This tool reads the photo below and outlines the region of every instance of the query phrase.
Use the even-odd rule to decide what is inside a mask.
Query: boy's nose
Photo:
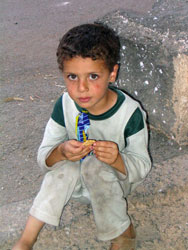
[[[88,91],[88,84],[86,79],[81,80],[79,81],[78,90],[81,92]]]

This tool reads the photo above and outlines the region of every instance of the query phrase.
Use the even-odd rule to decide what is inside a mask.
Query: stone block
[[[188,145],[188,28],[188,5],[186,0],[160,0],[154,5],[152,11],[143,16],[137,13],[119,10],[108,14],[98,21],[108,25],[116,31],[120,37],[121,45],[121,59],[120,63],[121,67],[117,81],[117,85],[142,103],[143,108],[147,111],[149,119],[150,127],[155,130],[166,135],[169,139],[173,139],[180,145]]]

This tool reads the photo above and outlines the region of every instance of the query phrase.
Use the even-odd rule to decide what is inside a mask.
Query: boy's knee
[[[57,180],[57,184],[60,180],[60,182],[64,179],[66,179],[67,182],[69,178],[70,180],[77,179],[79,178],[79,167],[73,164],[67,163],[69,164],[64,165],[61,167],[54,169],[53,170],[48,172],[45,176],[44,181],[46,184],[46,185],[50,185],[55,183]]]
[[[94,156],[88,156],[83,162],[81,168],[81,174],[83,179],[85,183],[88,183],[96,185],[96,183],[103,182],[112,182],[117,181],[117,177],[115,171],[108,165],[100,161]]]
[[[84,179],[86,178],[86,179],[96,175],[99,171],[100,168],[102,164],[102,162],[98,160],[95,156],[87,156],[82,163],[81,168],[81,174]]]

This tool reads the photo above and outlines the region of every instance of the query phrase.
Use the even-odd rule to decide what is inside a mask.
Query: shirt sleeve
[[[137,109],[131,117],[125,129],[125,144],[126,146],[120,153],[124,161],[128,178],[130,183],[136,183],[141,181],[146,177],[149,172],[151,168],[151,162],[150,157],[148,151],[148,134],[147,125],[144,117],[141,111]]]
[[[51,118],[50,118],[46,126],[42,142],[38,150],[37,159],[37,161],[40,167],[44,170],[49,169],[47,170],[51,170],[53,169],[53,165],[52,167],[48,167],[46,164],[46,160],[47,158],[50,154],[58,145],[64,141],[68,140],[68,137],[67,132],[65,127],[59,124]]]

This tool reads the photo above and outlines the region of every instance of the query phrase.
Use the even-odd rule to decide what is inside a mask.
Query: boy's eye
[[[96,74],[90,74],[89,78],[92,80],[94,80],[98,79],[99,76]]]
[[[73,81],[77,79],[77,75],[73,74],[69,74],[67,77],[68,79]]]

